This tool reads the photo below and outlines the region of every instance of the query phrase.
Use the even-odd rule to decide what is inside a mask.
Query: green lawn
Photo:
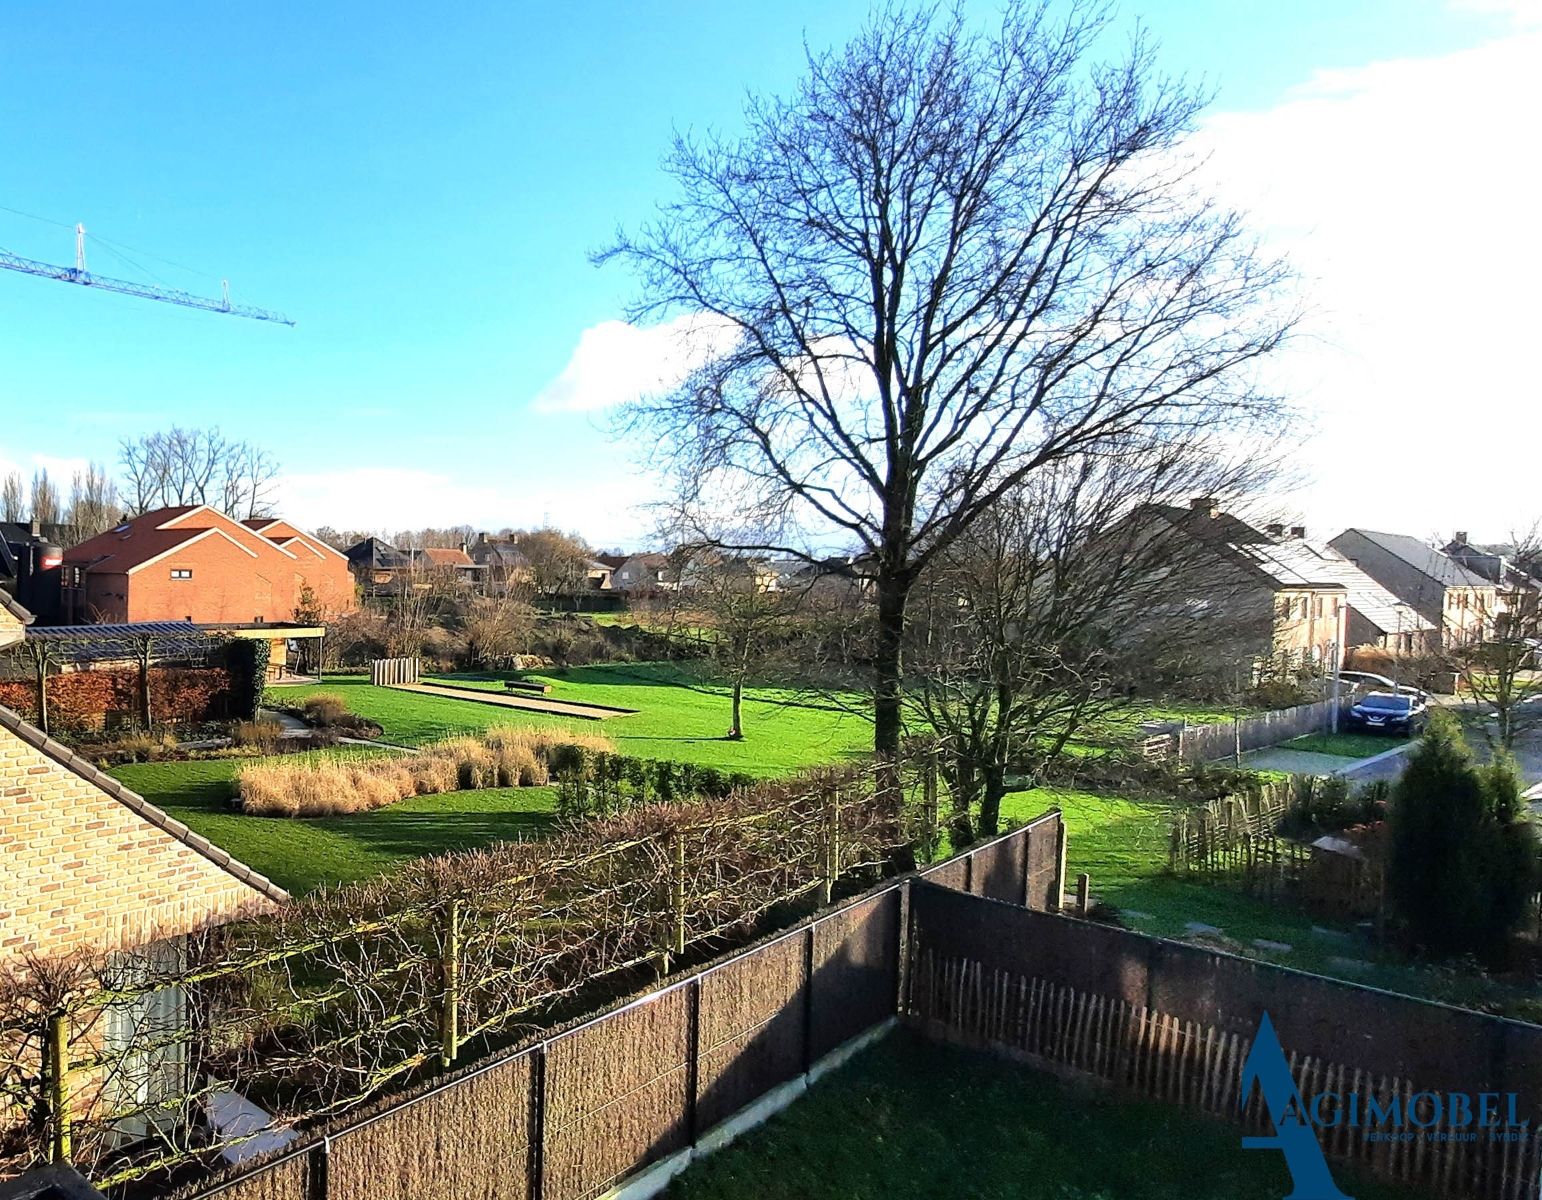
[[[1353,758],[1367,758],[1407,744],[1408,738],[1373,734],[1338,733],[1304,735],[1281,744],[1280,749],[1295,750]]]
[[[230,811],[228,804],[235,772],[250,759],[129,764],[112,770],[115,777],[240,860],[292,892],[302,893],[323,885],[346,882],[386,872],[415,857],[459,849],[468,849],[539,833],[554,821],[555,788],[487,789],[411,798],[372,812],[325,818],[300,819],[251,816]]]
[[[317,689],[340,693],[354,712],[382,725],[384,741],[415,745],[497,724],[543,724],[578,727],[613,738],[622,752],[644,757],[675,760],[771,776],[863,754],[871,745],[872,729],[867,719],[833,705],[807,701],[792,692],[763,688],[748,689],[744,713],[745,739],[734,743],[723,738],[729,719],[729,700],[724,688],[695,682],[690,673],[665,663],[590,666],[522,674],[522,678],[551,684],[551,698],[637,709],[636,713],[593,722],[510,709],[458,699],[374,687],[359,677],[336,676],[319,686],[285,688],[275,696],[282,703],[295,704]],[[480,686],[502,694],[501,675],[436,676],[462,686]]]
[[[1242,1130],[1170,1106],[1118,1099],[982,1053],[941,1046],[897,1032],[829,1076],[765,1125],[687,1169],[665,1193],[673,1200],[922,1200],[956,1196],[982,1200],[1280,1200],[1292,1184],[1281,1154],[1242,1149]],[[1336,1180],[1356,1200],[1387,1200],[1414,1195],[1334,1166]]]
[[[1143,933],[1204,944],[1277,964],[1430,999],[1542,1022],[1542,996],[1532,989],[1493,979],[1474,970],[1418,965],[1355,936],[1352,928],[1290,905],[1248,896],[1240,888],[1167,874],[1167,839],[1173,810],[1169,804],[1048,788],[1013,793],[1004,800],[1003,816],[1011,821],[1026,821],[1058,803],[1066,816],[1068,878],[1087,871],[1094,897],[1119,909],[1122,923]],[[1199,923],[1222,931],[1196,939],[1188,924]],[[1256,947],[1253,939],[1288,945],[1288,950]]]

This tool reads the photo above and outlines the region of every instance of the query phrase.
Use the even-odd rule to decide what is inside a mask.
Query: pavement
[[[1292,750],[1281,747],[1265,748],[1242,755],[1242,765],[1251,769],[1313,775],[1342,775],[1357,783],[1396,778],[1401,771],[1403,756],[1413,743],[1405,743],[1373,756],[1360,759],[1347,758],[1343,756]]]

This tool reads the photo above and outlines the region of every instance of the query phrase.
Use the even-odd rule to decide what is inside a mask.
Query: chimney
[[[41,533],[41,528],[39,519],[34,515],[30,521],[30,534],[32,538],[36,539],[40,537]]]
[[[1270,536],[1276,538],[1284,537],[1285,527],[1282,523],[1271,523],[1265,526],[1265,532]]]
[[[1307,531],[1305,526],[1298,525],[1290,527],[1290,533],[1293,538],[1304,539]]]
[[[1214,497],[1206,496],[1192,498],[1189,503],[1190,509],[1197,512],[1203,512],[1208,518],[1213,519],[1219,515],[1218,501]]]
[[[477,542],[479,545],[486,544],[488,540],[488,535],[486,531],[479,531],[477,535]]]
[[[1468,543],[1468,531],[1457,531],[1454,535],[1454,539],[1456,542],[1464,545]]]

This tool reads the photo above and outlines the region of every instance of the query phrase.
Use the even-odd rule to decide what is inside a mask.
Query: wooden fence
[[[696,1154],[730,1139],[748,1110],[790,1102],[822,1068],[897,1018],[903,986],[905,909],[913,876],[894,881],[618,1007],[470,1068],[411,1097],[337,1123],[293,1150],[223,1180],[178,1194],[205,1200],[417,1200],[429,1196],[496,1196],[503,1200],[590,1200],[625,1182],[660,1185]],[[1037,904],[1059,893],[1063,834],[1058,810],[928,870],[930,877]]]
[[[410,658],[393,658],[372,660],[370,664],[371,683],[375,686],[387,686],[418,683],[420,668],[420,660],[414,656]]]
[[[1520,1113],[1533,1119],[1511,1138],[1456,1137],[1435,1118],[1427,1135],[1373,1138],[1347,1120],[1319,1131],[1325,1153],[1387,1178],[1429,1187],[1439,1193],[1497,1200],[1538,1200],[1542,1141],[1535,1119],[1542,1101],[1542,1027],[1459,1010],[1119,930],[1018,910],[918,883],[912,889],[909,981],[905,1017],[927,1034],[1008,1053],[1041,1067],[1110,1085],[1123,1092],[1190,1107],[1254,1130],[1266,1126],[1266,1114],[1258,1099],[1241,1094],[1242,1069],[1262,1012],[1271,1012],[1298,1089],[1306,1100],[1323,1092],[1375,1097],[1379,1105],[1415,1105],[1424,1120],[1433,1117],[1433,1092],[1516,1092]]]
[[[1200,725],[1183,725],[1167,731],[1154,732],[1142,741],[1139,749],[1146,758],[1178,757],[1185,761],[1212,761],[1239,756],[1249,751],[1275,745],[1301,735],[1328,731],[1331,726],[1332,700],[1325,700],[1268,712],[1236,717],[1232,720]]]

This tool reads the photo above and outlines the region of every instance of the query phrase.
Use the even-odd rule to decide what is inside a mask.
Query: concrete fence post
[[[1065,907],[1066,872],[1067,862],[1067,837],[1063,813],[1057,822],[1056,863],[1054,885],[1054,910],[1058,912],[1063,911]]]
[[[442,958],[441,1039],[441,1065],[446,1068],[452,1066],[458,1054],[460,1040],[459,1023],[459,1011],[461,988],[461,900],[452,898],[446,913]]]

